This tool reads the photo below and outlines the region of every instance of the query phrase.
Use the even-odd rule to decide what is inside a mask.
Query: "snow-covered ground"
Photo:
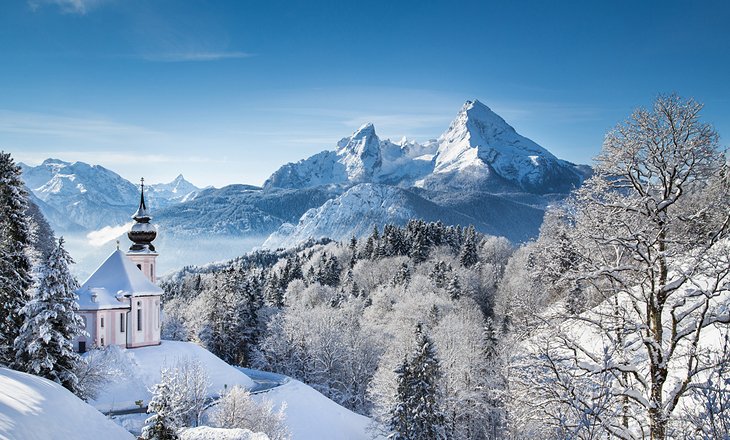
[[[286,402],[286,423],[292,433],[292,440],[308,440],[312,439],[323,440],[357,440],[373,439],[373,434],[370,430],[372,423],[370,418],[357,414],[337,404],[309,386],[293,379],[288,382],[267,392],[255,395],[257,399],[269,399],[275,404],[275,408],[279,408],[282,404]]]
[[[132,440],[133,436],[61,386],[43,378],[0,367],[0,440],[35,440],[56,439],[95,440],[99,439],[112,440]]]
[[[180,440],[269,440],[269,437],[262,433],[253,433],[252,431],[245,429],[233,429],[213,428],[205,426],[185,429],[179,433]]]
[[[191,343],[171,341],[163,341],[162,345],[128,350],[119,350],[118,365],[127,377],[114,379],[92,403],[94,407],[85,403],[59,385],[39,377],[6,369],[0,368],[0,440],[69,438],[80,439],[130,439],[134,438],[123,427],[138,433],[148,414],[137,414],[115,417],[116,424],[97,411],[119,410],[129,408],[139,408],[134,402],[141,399],[145,406],[151,397],[148,390],[160,379],[160,366],[173,366],[180,360],[197,359],[208,372],[211,384],[208,389],[211,396],[216,396],[224,386],[240,385],[260,393],[255,395],[256,400],[270,399],[276,410],[286,403],[286,423],[291,432],[293,440],[364,440],[372,438],[372,420],[342,407],[312,388],[298,381],[270,373],[253,371],[253,375],[263,381],[257,385],[240,369],[230,366],[203,348]],[[259,440],[266,437],[249,432],[217,431],[210,427],[194,430],[188,430],[183,438],[198,439],[218,438],[217,434],[226,434],[223,438]]]
[[[209,396],[217,396],[224,386],[239,385],[251,390],[255,383],[241,371],[229,365],[205,349],[193,343],[173,341],[162,341],[161,345],[131,349],[121,351],[119,362],[125,365],[117,365],[124,373],[124,377],[109,383],[100,395],[89,403],[101,411],[119,410],[140,407],[134,402],[141,400],[145,406],[151,399],[150,388],[160,380],[160,368],[164,366],[173,367],[179,362],[189,359],[199,361],[208,374],[210,379],[208,390]]]
[[[276,410],[286,402],[286,423],[292,434],[292,440],[307,440],[311,439],[326,440],[362,440],[374,438],[369,430],[373,420],[342,407],[312,388],[298,381],[276,374],[238,368],[230,366],[203,348],[193,343],[170,341],[162,341],[162,345],[121,351],[120,361],[127,364],[120,366],[128,377],[111,383],[92,404],[101,411],[118,410],[129,408],[138,408],[134,401],[141,400],[145,406],[152,397],[148,390],[160,379],[160,367],[164,365],[172,367],[180,360],[198,359],[210,377],[209,396],[217,396],[224,386],[240,385],[256,393],[255,400],[271,400]],[[139,432],[148,414],[132,414],[113,418],[116,422],[133,432]],[[211,436],[213,431],[199,430],[188,434],[194,438],[198,435]],[[250,372],[256,383],[244,372]]]

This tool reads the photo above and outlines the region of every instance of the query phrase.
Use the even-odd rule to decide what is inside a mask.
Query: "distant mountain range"
[[[310,238],[329,237],[339,239],[362,235],[386,223],[404,223],[412,217],[452,224],[474,224],[481,232],[504,236],[517,243],[537,235],[547,204],[564,197],[590,174],[590,168],[558,159],[546,149],[518,133],[505,121],[480,101],[466,101],[447,131],[438,138],[421,144],[404,139],[398,142],[379,139],[373,124],[363,125],[350,136],[339,141],[332,150],[327,150],[295,163],[286,164],[271,175],[262,188],[248,185],[232,185],[221,188],[198,188],[179,176],[170,183],[144,185],[155,223],[167,234],[179,237],[260,237],[265,247],[287,247]],[[139,187],[102,166],[48,159],[39,166],[31,167],[21,164],[24,179],[38,205],[57,231],[84,232],[127,223],[139,200]]]
[[[98,165],[91,165],[81,162],[67,162],[55,159],[47,159],[41,165],[30,167],[21,163],[22,176],[27,186],[32,192],[36,202],[54,227],[58,232],[92,230],[127,223],[139,202],[139,186],[132,183],[110,170]],[[180,175],[170,183],[146,185],[146,198],[152,207],[159,208],[192,200],[201,191]]]

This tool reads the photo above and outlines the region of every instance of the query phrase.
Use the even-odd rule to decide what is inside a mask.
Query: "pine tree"
[[[410,366],[407,358],[404,358],[403,362],[395,371],[397,383],[396,392],[396,402],[390,413],[390,421],[389,426],[391,433],[387,438],[395,440],[404,440],[412,438],[412,431],[410,427],[410,410],[409,406],[410,398],[410,386],[411,382],[410,371]]]
[[[364,259],[372,259],[374,251],[374,248],[375,244],[373,239],[371,235],[370,237],[367,238],[365,247],[362,253],[361,258]]]
[[[78,355],[73,348],[73,339],[85,333],[83,319],[77,314],[78,308],[76,290],[79,285],[69,270],[69,265],[74,262],[63,247],[64,241],[61,237],[40,272],[38,285],[31,300],[22,309],[25,321],[15,342],[16,355],[15,368],[24,371],[53,380],[73,392],[77,391],[78,379],[73,370],[78,362]]]
[[[461,286],[458,279],[458,275],[454,275],[454,276],[448,284],[446,289],[449,295],[452,300],[458,300],[461,296]]]
[[[174,414],[172,393],[171,386],[171,372],[167,369],[161,370],[161,377],[160,382],[155,385],[153,389],[153,396],[148,406],[148,413],[153,414],[146,420],[142,433],[141,438],[145,440],[174,440],[178,439],[176,427],[179,423]]]
[[[284,290],[281,285],[279,278],[276,273],[272,272],[267,283],[265,290],[266,304],[270,306],[281,308],[284,306]],[[312,269],[310,266],[310,272]]]
[[[0,217],[0,364],[10,365],[15,359],[14,342],[18,335],[23,324],[22,308],[28,300],[28,290],[31,285],[31,263],[26,252],[30,242],[27,218],[25,214],[27,207],[27,195],[20,177],[21,171],[9,154],[0,151],[0,209],[2,213]]]
[[[410,252],[410,256],[416,264],[421,263],[427,259],[429,250],[428,245],[426,239],[425,233],[422,229],[418,229],[413,240]]]
[[[438,382],[441,376],[440,369],[433,342],[423,330],[419,323],[416,329],[415,340],[416,344],[409,367],[411,376],[410,395],[410,411],[412,415],[412,440],[435,440],[448,438],[445,423],[445,418],[439,406],[440,394],[438,387]]]
[[[351,253],[351,257],[349,263],[349,267],[350,269],[354,268],[354,267],[357,262],[357,247],[358,243],[357,239],[354,235],[350,241],[349,248]]]
[[[395,276],[393,280],[393,286],[401,285],[401,284],[407,287],[410,281],[411,277],[411,273],[407,263],[403,262],[398,272]]]
[[[325,267],[325,284],[334,287],[338,286],[340,282],[341,271],[342,269],[338,259],[334,255],[330,255],[330,256],[326,262]]]
[[[464,241],[461,248],[460,259],[460,264],[465,267],[470,267],[474,265],[478,262],[477,245],[477,241],[476,232],[473,226],[470,225],[466,230]]]
[[[421,323],[416,326],[415,339],[415,346],[410,359],[406,358],[399,368],[395,371],[397,380],[396,401],[390,412],[390,428],[392,432],[388,438],[402,440],[439,440],[448,438],[444,415],[440,408],[439,401],[441,397],[438,387],[438,382],[441,376],[438,362],[433,342],[424,332]]]

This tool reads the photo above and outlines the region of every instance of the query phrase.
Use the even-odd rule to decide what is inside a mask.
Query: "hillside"
[[[208,392],[209,396],[217,396],[225,386],[239,385],[246,388],[250,388],[254,385],[250,378],[239,370],[227,364],[220,359],[196,344],[176,341],[162,341],[161,345],[127,350],[118,349],[114,356],[114,364],[119,374],[115,381],[107,385],[99,395],[90,402],[97,410],[104,411],[137,408],[136,401],[141,400],[146,404],[150,401],[151,397],[150,389],[160,380],[160,368],[165,367],[173,368],[179,363],[189,360],[198,361],[210,377]]]
[[[99,412],[56,383],[39,377],[0,367],[0,439],[60,439],[97,440],[101,438],[113,440],[134,440],[132,435],[108,419]]]

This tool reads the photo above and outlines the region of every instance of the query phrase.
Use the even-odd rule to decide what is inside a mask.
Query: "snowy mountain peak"
[[[352,136],[342,139],[338,144],[338,155],[343,156],[341,161],[345,166],[348,177],[350,181],[367,181],[371,179],[375,172],[376,168],[380,167],[382,163],[381,152],[381,142],[376,133],[373,123],[367,123],[354,132]]]
[[[375,128],[373,123],[366,123],[359,127],[354,133],[352,137],[355,138],[361,138],[367,136],[375,135]]]
[[[439,147],[434,169],[434,175],[446,176],[450,179],[458,174],[468,174],[485,183],[489,182],[514,184],[524,190],[541,193],[552,192],[566,192],[579,185],[582,179],[572,164],[559,160],[547,150],[531,140],[517,133],[515,129],[486,105],[477,100],[470,100],[465,103],[448,129],[439,139]]]
[[[197,196],[200,191],[200,189],[185,179],[182,174],[180,174],[169,183],[165,184],[162,183],[150,185],[153,197],[160,198],[175,202],[182,202],[191,200]]]
[[[44,160],[41,165],[45,166],[54,165],[70,165],[71,163],[59,159],[49,158],[45,160]]]
[[[475,99],[465,102],[446,132],[438,139],[420,144],[404,138],[397,142],[380,140],[372,123],[365,124],[337,143],[335,151],[324,151],[300,162],[287,164],[275,172],[264,184],[264,188],[302,188],[328,184],[351,185],[365,182],[380,183],[404,187],[417,186],[439,190],[467,187],[482,191],[525,191],[539,194],[556,192],[565,193],[580,185],[582,174],[573,165],[558,159],[548,151],[531,140],[517,133],[514,128],[482,102]]]
[[[470,130],[477,130],[483,133],[489,133],[489,128],[494,133],[503,132],[516,133],[515,129],[510,125],[501,117],[493,111],[486,105],[476,99],[465,102],[456,121],[461,122],[463,113],[463,119]]]
[[[344,138],[338,142],[338,153],[344,154],[348,153],[361,155],[361,154],[374,151],[379,149],[379,144],[380,140],[376,133],[374,125],[371,123],[367,123],[358,128],[351,136]]]

